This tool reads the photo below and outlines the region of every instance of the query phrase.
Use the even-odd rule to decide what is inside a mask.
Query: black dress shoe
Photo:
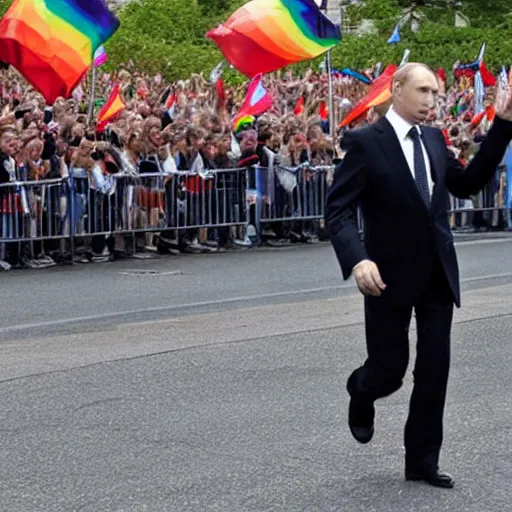
[[[373,402],[355,398],[352,395],[351,377],[348,381],[347,386],[347,390],[351,397],[349,407],[348,421],[350,430],[354,438],[360,443],[365,444],[371,441],[374,433],[374,421],[375,411]]]
[[[444,488],[453,488],[455,483],[453,478],[450,474],[438,471],[421,471],[419,472],[407,470],[405,472],[405,479],[408,481],[423,481],[433,486]]]

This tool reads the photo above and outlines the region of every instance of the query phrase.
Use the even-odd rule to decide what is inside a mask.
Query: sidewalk
[[[512,239],[512,231],[491,231],[475,232],[453,231],[453,234],[455,242],[472,241],[486,240],[507,239]]]

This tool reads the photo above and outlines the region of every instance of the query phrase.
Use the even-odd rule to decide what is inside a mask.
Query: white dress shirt
[[[386,114],[386,117],[394,129],[411,172],[413,179],[415,179],[414,160],[414,147],[413,140],[407,135],[413,126],[413,125],[404,119],[394,110],[393,106],[391,106]],[[430,194],[432,196],[433,186],[433,182],[431,174],[431,166],[428,154],[421,138],[420,139],[426,166],[428,183]],[[421,130],[419,126],[415,127],[421,134]]]

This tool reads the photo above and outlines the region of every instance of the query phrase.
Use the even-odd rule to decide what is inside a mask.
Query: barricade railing
[[[119,174],[110,176],[107,182],[98,185],[92,180],[78,192],[77,186],[72,186],[75,206],[74,235],[77,238],[88,236],[109,236],[146,233],[165,233],[167,237],[175,235],[180,231],[204,229],[218,229],[247,225],[246,195],[247,169],[243,168],[213,170],[203,173],[197,173],[186,171],[169,174],[149,173],[134,175]]]
[[[138,232],[136,231],[186,230],[203,228],[210,229],[243,225],[247,224],[246,199],[247,168],[211,170],[204,173],[178,172],[167,175],[155,174],[141,174],[128,185],[124,186],[123,203],[131,213],[125,211],[125,218],[131,221],[131,226],[122,225],[121,231]]]
[[[211,170],[200,173],[187,171],[170,173],[105,175],[99,181],[84,173],[72,172],[65,178],[36,181],[19,181],[0,185],[0,245],[17,243],[22,245],[40,243],[55,247],[55,241],[61,241],[60,248],[74,255],[76,244],[88,244],[90,239],[100,241],[119,235],[162,234],[167,238],[178,237],[180,232],[202,230],[228,230],[233,227],[255,226],[257,237],[261,240],[266,228],[286,234],[303,229],[314,231],[323,225],[326,197],[333,175],[333,166],[315,166],[305,163],[296,167],[277,166],[273,168],[260,167]],[[511,191],[503,191],[503,180],[498,188],[495,180],[470,203],[451,198],[451,208],[449,212],[452,228],[481,227],[495,229],[512,228],[511,210],[506,208],[504,199]],[[359,225],[363,231],[362,215],[358,213]]]
[[[66,179],[53,179],[37,181],[20,181],[0,184],[0,242],[23,242],[62,239],[63,235],[63,212],[65,208],[68,191],[68,183]]]
[[[458,199],[454,197],[450,197],[450,207],[449,214],[450,226],[455,230],[465,230],[492,229],[497,230],[508,229],[512,229],[511,212],[507,205],[508,204],[507,197],[511,197],[511,191],[507,189],[507,172],[506,167],[502,166],[497,168],[494,178],[488,183],[484,189],[470,199]]]
[[[73,256],[76,241],[91,237],[98,239],[128,234],[184,231],[202,229],[224,229],[247,225],[247,168],[213,170],[202,173],[184,171],[165,175],[161,173],[133,175],[122,174],[102,176],[99,182],[84,172],[74,173],[65,178],[39,181],[13,182],[0,185],[0,244],[32,242],[50,240],[70,240],[68,249]]]
[[[325,205],[328,188],[332,180],[333,166],[314,166],[307,162],[295,167],[277,166],[272,168],[256,166],[251,169],[249,179],[249,185],[247,193],[249,206],[254,206],[253,220],[258,234],[261,235],[266,228],[277,223],[302,224],[302,227],[306,227],[313,222],[323,221],[325,212]]]

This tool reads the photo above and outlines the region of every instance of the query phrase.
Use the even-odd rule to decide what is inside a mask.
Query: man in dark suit
[[[368,357],[363,365],[352,373],[348,380],[347,389],[350,395],[349,424],[353,436],[361,443],[370,442],[374,431],[375,401],[391,394],[401,387],[409,359],[408,333],[413,310],[415,311],[418,337],[413,389],[405,432],[405,476],[407,480],[423,480],[434,486],[450,488],[455,484],[451,475],[439,471],[438,464],[443,435],[443,416],[450,361],[450,336],[454,303],[460,308],[460,292],[457,260],[447,214],[450,193],[459,198],[467,198],[481,190],[493,176],[512,137],[512,104],[509,94],[502,95],[496,106],[496,118],[479,151],[465,170],[448,149],[441,130],[422,125],[435,105],[438,83],[434,73],[424,64],[411,63],[399,68],[393,80],[393,103],[387,114],[374,125],[346,133],[344,140],[345,158],[336,170],[327,200],[326,219],[332,242],[345,279],[353,275],[360,291],[364,294],[365,324]],[[360,240],[357,223],[357,206],[362,210],[364,221],[364,245]]]

